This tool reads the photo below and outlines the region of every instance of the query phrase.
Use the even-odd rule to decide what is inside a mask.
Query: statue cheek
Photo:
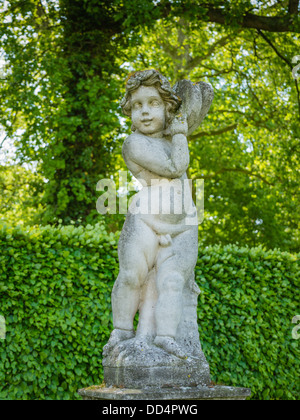
[[[165,122],[166,118],[166,113],[165,109],[159,109],[161,110],[157,110],[156,114],[157,118],[158,119],[163,122]]]
[[[133,124],[138,124],[139,120],[139,117],[137,113],[135,113],[137,112],[133,113],[131,119]]]

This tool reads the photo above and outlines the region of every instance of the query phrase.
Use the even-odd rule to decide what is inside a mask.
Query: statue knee
[[[132,270],[122,270],[119,274],[118,278],[116,282],[116,287],[124,287],[134,289],[138,288],[140,283],[138,274],[136,271]]]

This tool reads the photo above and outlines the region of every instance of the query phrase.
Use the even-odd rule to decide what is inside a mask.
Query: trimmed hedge
[[[299,343],[292,338],[292,320],[295,315],[300,313],[299,301],[300,256],[276,251],[266,251],[261,248],[250,249],[229,246],[225,247],[212,247],[201,251],[196,270],[198,283],[202,291],[198,308],[198,321],[203,349],[208,359],[215,381],[229,385],[251,387],[254,399],[299,399],[300,394],[299,383]]]
[[[6,318],[6,341],[0,343],[0,399],[74,399],[78,388],[102,381],[102,369],[101,360],[102,348],[110,334],[111,324],[110,296],[113,283],[118,271],[116,238],[112,235],[107,235],[103,226],[80,228],[69,226],[57,229],[49,227],[38,229],[31,229],[25,232],[20,229],[12,230],[5,226],[0,233],[0,299],[1,305],[0,314]]]
[[[7,226],[0,227],[0,314],[6,318],[6,340],[0,340],[0,399],[72,399],[79,398],[76,393],[79,388],[101,383],[103,379],[101,357],[102,349],[108,340],[112,325],[110,298],[112,286],[118,273],[117,234],[108,234],[100,223],[95,227],[77,227],[11,228]],[[292,318],[300,313],[298,297],[300,271],[299,256],[277,251],[266,251],[261,248],[250,249],[233,246],[221,247],[216,246],[200,250],[196,273],[196,278],[201,290],[198,307],[199,329],[203,349],[210,364],[213,381],[228,385],[251,387],[254,399],[299,399],[299,341],[292,340]]]

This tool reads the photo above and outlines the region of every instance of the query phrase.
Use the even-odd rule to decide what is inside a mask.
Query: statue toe
[[[154,342],[155,345],[160,348],[164,350],[168,353],[182,359],[186,359],[187,357],[186,355],[181,348],[172,337],[167,337],[157,336]]]

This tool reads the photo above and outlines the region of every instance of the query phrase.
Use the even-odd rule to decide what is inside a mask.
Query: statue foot
[[[187,357],[186,355],[180,347],[172,337],[164,336],[157,336],[154,341],[154,344],[158,347],[166,351],[166,352],[175,356],[182,359],[186,359]]]
[[[114,329],[111,334],[110,338],[108,342],[103,348],[103,356],[107,356],[113,349],[116,345],[123,341],[128,340],[134,337],[136,335],[135,334],[133,330],[128,330]]]

